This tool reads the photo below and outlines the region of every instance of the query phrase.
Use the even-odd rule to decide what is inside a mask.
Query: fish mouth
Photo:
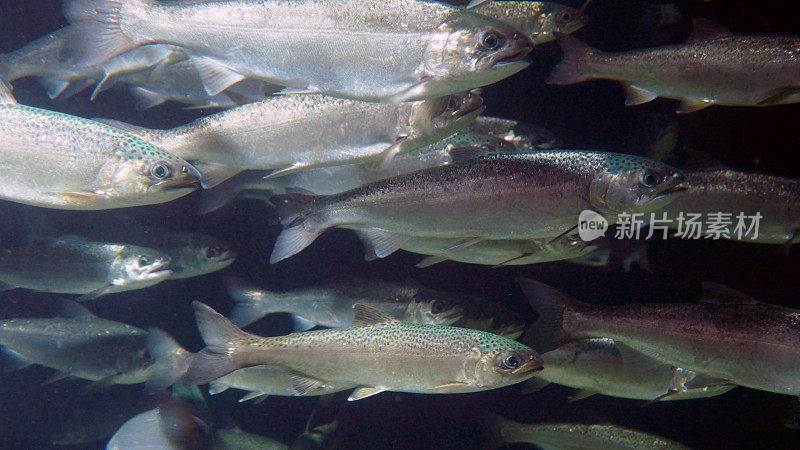
[[[496,59],[493,65],[494,67],[501,66],[505,66],[515,64],[523,64],[527,65],[531,63],[530,59],[526,57],[532,49],[532,47],[515,51],[501,58]]]
[[[167,278],[172,275],[173,271],[168,269],[166,270],[156,271],[152,271],[148,273],[145,277],[146,280],[160,279],[164,279]]]

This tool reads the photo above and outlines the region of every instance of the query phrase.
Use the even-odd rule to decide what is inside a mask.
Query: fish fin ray
[[[454,382],[444,384],[433,387],[426,390],[426,392],[435,393],[456,393],[463,392],[465,387],[470,386],[466,383],[454,381]]]
[[[231,388],[227,385],[218,381],[210,381],[208,389],[208,395],[215,395],[221,393]]]
[[[103,118],[93,118],[92,120],[94,121],[137,136],[141,136],[145,132],[149,130],[147,128],[134,125],[121,121],[113,119]]]
[[[265,400],[269,396],[266,393],[258,391],[250,391],[238,400],[239,404],[240,403],[246,402],[250,400],[255,400],[255,403],[259,403]]]
[[[307,331],[317,326],[317,324],[311,321],[299,316],[293,313],[291,316],[293,324],[293,332],[300,332]]]
[[[51,376],[41,383],[41,386],[45,386],[56,383],[61,381],[76,378],[69,374],[64,372],[59,371]]]
[[[447,258],[440,256],[427,256],[420,261],[414,266],[417,268],[426,268],[431,266],[448,260]]]
[[[11,91],[11,88],[6,84],[4,80],[0,82],[0,104],[5,105],[10,105],[17,104],[17,102]]]
[[[535,323],[531,326],[523,340],[540,352],[545,352],[556,349],[570,340],[568,335],[563,329],[563,314],[565,309],[572,305],[580,303],[576,300],[552,287],[538,281],[524,278],[516,279],[531,306],[539,316]]]
[[[50,99],[55,99],[61,95],[69,86],[69,81],[48,77],[37,77],[37,80],[42,87],[44,88],[46,93]]]
[[[327,386],[324,381],[298,372],[293,372],[289,374],[289,379],[297,396],[304,396],[309,395]]]
[[[284,228],[277,239],[270,257],[270,263],[273,264],[296,254],[312,243],[327,227],[319,227],[309,221],[304,211],[306,205],[312,202],[316,197],[312,196],[293,194],[272,196],[271,200],[277,211]]]
[[[703,100],[683,99],[680,104],[679,108],[677,109],[677,113],[682,114],[686,114],[700,110],[713,105],[715,102],[712,100]]]
[[[366,327],[380,324],[393,323],[398,323],[399,321],[390,315],[376,308],[362,304],[353,304],[354,316],[353,328],[362,327]]]
[[[241,168],[233,167],[223,164],[198,161],[193,161],[192,164],[201,174],[201,184],[204,189],[210,189],[215,187],[225,181],[242,172]]]
[[[245,76],[236,71],[213,59],[203,56],[193,54],[190,58],[202,81],[205,89],[209,96],[214,96],[220,93],[232,85],[246,78]]]
[[[128,88],[128,92],[134,100],[134,106],[137,111],[143,111],[165,103],[169,99],[161,94],[139,86],[132,86]]]
[[[548,84],[565,85],[577,83],[591,79],[593,75],[589,73],[585,73],[582,68],[584,59],[597,51],[574,37],[556,32],[554,35],[561,48],[563,56],[562,61],[556,65],[545,82]]]
[[[631,106],[633,105],[637,105],[649,102],[657,98],[658,96],[657,94],[642,88],[632,85],[626,85],[625,87],[627,95],[625,105]]]
[[[150,368],[145,387],[148,392],[165,389],[172,385],[180,379],[192,363],[193,355],[187,351],[171,336],[161,329],[155,328],[149,328],[147,336],[147,345],[149,354],[154,361]]]
[[[300,170],[307,166],[301,163],[296,163],[281,169],[277,169],[264,176],[263,179],[271,179],[280,177],[285,176]]]
[[[192,363],[184,378],[184,384],[191,385],[204,384],[217,379],[239,368],[235,360],[237,345],[251,338],[249,334],[239,329],[223,316],[208,306],[195,300],[192,304],[194,310],[198,329],[206,344],[205,348],[196,354]]]
[[[244,327],[260,319],[266,315],[275,312],[279,312],[277,309],[273,311],[269,306],[275,303],[277,294],[263,290],[239,278],[231,277],[225,279],[226,288],[229,295],[235,301],[235,305],[229,316],[229,320],[238,327]]]
[[[491,0],[471,0],[467,6],[466,5],[465,9],[471,9],[479,6]]]
[[[95,315],[93,313],[83,306],[76,302],[64,299],[60,303],[60,313],[63,317],[67,318],[88,317],[92,317]]]
[[[75,64],[89,66],[104,62],[128,50],[135,48],[138,44],[125,34],[121,27],[121,11],[123,0],[68,0],[64,4],[63,10],[64,15],[76,30],[77,36],[73,39],[69,39],[65,51],[65,59]],[[138,0],[124,0],[127,3],[145,3]]]
[[[77,302],[85,302],[97,299],[98,298],[109,293],[114,286],[110,284],[105,286],[104,286],[88,293],[81,295],[74,299]]]
[[[0,347],[0,353],[2,353],[4,362],[4,371],[8,372],[25,368],[33,364],[33,363],[17,352],[7,347]]]
[[[366,250],[372,252],[378,258],[383,258],[390,255],[396,251],[401,249],[403,245],[409,241],[411,237],[376,228],[366,228],[361,230],[357,233],[365,243]]]
[[[575,402],[592,396],[598,394],[598,392],[594,390],[588,389],[581,389],[569,397],[568,402]]]
[[[386,391],[386,389],[377,387],[357,387],[351,394],[346,401],[355,401],[363,399],[380,393]]]
[[[425,76],[419,81],[400,92],[391,96],[386,100],[390,103],[401,103],[411,101],[420,98],[424,98],[426,89],[427,89],[429,84],[435,80],[435,77],[431,76]]]

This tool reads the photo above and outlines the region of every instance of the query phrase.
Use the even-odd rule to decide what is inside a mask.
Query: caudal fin
[[[548,352],[557,348],[571,340],[563,328],[563,315],[565,310],[571,306],[581,304],[577,300],[550,286],[535,280],[522,278],[516,278],[517,282],[528,299],[531,306],[539,316],[521,340],[540,353]]]
[[[277,239],[270,260],[272,264],[290,257],[299,252],[309,245],[323,232],[324,228],[320,227],[308,220],[306,206],[314,200],[316,196],[300,194],[286,194],[271,197],[271,201],[277,210],[281,222],[284,226],[284,229]]]
[[[148,378],[146,382],[146,390],[151,391],[165,389],[172,385],[184,375],[193,361],[194,355],[183,348],[172,337],[162,330],[155,328],[151,328],[148,332],[147,340],[149,353],[154,362],[150,368]]]
[[[122,53],[138,46],[136,42],[123,32],[121,25],[122,16],[121,11],[123,5],[140,4],[145,7],[145,2],[140,0],[65,0],[63,8],[64,15],[73,26],[76,36],[68,42],[65,51],[65,59],[79,65],[90,66],[100,64]]]
[[[271,303],[274,303],[276,299],[276,294],[261,289],[256,286],[238,278],[228,278],[226,281],[227,291],[236,303],[229,317],[232,323],[240,327],[244,327],[260,319],[267,314],[271,312],[278,312],[277,310],[271,311]]]
[[[236,360],[236,356],[241,348],[246,346],[252,336],[236,327],[227,319],[206,305],[198,301],[194,301],[192,305],[194,309],[198,328],[207,346],[196,355],[184,379],[184,384],[191,385],[204,384],[217,379],[235,370],[240,368]]]
[[[572,84],[588,80],[594,77],[588,66],[588,59],[599,52],[572,36],[559,33],[554,33],[562,51],[562,61],[557,64],[545,82],[549,84],[565,85]]]

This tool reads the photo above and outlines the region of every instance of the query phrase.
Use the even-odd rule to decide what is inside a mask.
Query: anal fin
[[[232,85],[244,79],[245,76],[215,60],[204,56],[192,55],[190,58],[197,71],[201,78],[207,93],[211,96],[215,96]]]
[[[681,114],[685,114],[697,111],[701,109],[705,108],[714,104],[714,101],[709,99],[702,99],[698,100],[692,99],[683,99],[678,109],[677,108],[677,113]]]
[[[633,85],[627,85],[625,87],[627,94],[625,104],[629,106],[643,104],[651,101],[658,97],[656,93],[643,89]]]
[[[297,395],[302,396],[308,395],[326,386],[324,381],[299,373],[291,373],[289,377],[292,384],[293,388]]]
[[[790,103],[785,101],[794,96],[798,100],[800,100],[800,86],[785,86],[774,90],[770,93],[771,95],[757,103],[757,106],[766,106]]]
[[[354,390],[348,398],[347,401],[355,401],[378,394],[385,391],[387,389],[376,387],[359,387]]]

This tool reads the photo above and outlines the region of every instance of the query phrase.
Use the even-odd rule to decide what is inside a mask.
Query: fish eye
[[[503,37],[495,32],[488,32],[483,35],[481,42],[481,46],[487,50],[492,51],[499,49],[503,44]]]
[[[434,314],[440,314],[444,312],[445,310],[445,306],[442,302],[438,301],[434,301],[431,305],[431,312]]]
[[[166,179],[171,176],[171,172],[170,168],[166,163],[162,162],[155,162],[150,168],[150,175],[154,178],[160,180]]]
[[[151,258],[145,256],[141,256],[137,261],[138,266],[141,267],[145,267],[151,264],[152,262]]]
[[[449,111],[456,111],[461,107],[462,101],[460,97],[455,95],[453,95],[449,97],[447,107],[446,109]]]
[[[522,361],[519,355],[515,352],[511,352],[504,355],[501,360],[501,365],[504,369],[511,370],[518,368],[521,365]]]
[[[660,179],[652,170],[646,170],[641,173],[640,179],[641,185],[647,188],[652,188],[658,185]]]
[[[567,23],[571,21],[572,19],[572,17],[570,13],[569,12],[565,12],[560,16],[559,21],[562,23]]]
[[[215,258],[223,254],[223,249],[219,247],[208,247],[205,252],[205,256],[208,258]]]

